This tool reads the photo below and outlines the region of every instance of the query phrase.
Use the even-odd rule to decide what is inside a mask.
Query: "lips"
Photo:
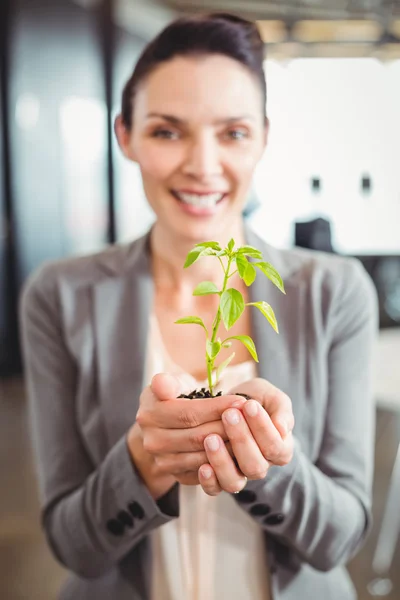
[[[222,201],[226,194],[225,192],[220,192],[198,193],[194,192],[182,191],[173,190],[172,193],[177,200],[185,204],[201,208],[211,208],[215,206]]]

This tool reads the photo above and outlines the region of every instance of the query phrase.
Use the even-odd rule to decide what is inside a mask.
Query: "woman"
[[[22,302],[22,325],[27,379],[42,498],[44,529],[56,557],[73,573],[60,596],[65,599],[104,599],[179,600],[200,599],[297,600],[313,596],[344,600],[356,597],[344,566],[361,546],[370,527],[374,411],[370,386],[371,348],[376,326],[376,304],[372,286],[357,261],[302,250],[278,251],[264,243],[243,225],[242,212],[256,166],[263,154],[268,134],[262,41],[254,24],[221,14],[180,19],[169,26],[146,48],[124,90],[121,113],[114,127],[123,154],[139,165],[148,201],[157,217],[149,234],[127,246],[116,246],[96,255],[46,265],[28,282]],[[206,375],[203,368],[204,332],[200,327],[173,324],[181,316],[200,314],[208,327],[217,309],[216,296],[193,297],[192,290],[203,279],[221,285],[222,270],[206,258],[183,270],[184,258],[195,243],[214,239],[225,245],[232,236],[238,245],[249,243],[259,248],[285,279],[286,297],[259,276],[248,290],[236,274],[231,281],[247,300],[269,299],[277,314],[280,336],[267,327],[261,314],[247,311],[230,332],[254,336],[260,359],[258,373],[244,346],[234,344],[235,356],[220,383],[227,395],[207,400],[176,399],[181,392],[201,384]],[[248,393],[250,401],[232,393]]]

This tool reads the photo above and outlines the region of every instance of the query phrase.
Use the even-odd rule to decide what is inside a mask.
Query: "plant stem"
[[[221,320],[221,311],[219,306],[216,317],[216,318],[214,322],[212,335],[211,342],[215,342],[218,330]],[[225,271],[225,273],[222,290],[221,291],[221,296],[226,289],[229,277],[229,271],[232,260],[233,259],[229,258],[227,267]]]
[[[211,342],[215,342],[221,320],[221,311],[219,306],[213,326]],[[212,371],[214,366],[214,362],[216,357],[212,359],[207,361],[207,370],[209,387],[211,395],[213,395],[212,375]],[[222,295],[226,288],[228,282],[230,266],[232,261],[232,257],[228,257],[228,262],[226,270],[225,270],[221,259],[221,263],[224,270],[224,278],[223,285],[222,289],[220,293]]]
[[[222,260],[220,256],[218,256],[218,258],[222,267],[222,268],[224,272],[225,275],[225,268]]]
[[[215,361],[210,361],[207,357],[207,373],[209,389],[212,396],[213,394],[213,387],[212,378],[213,362]]]

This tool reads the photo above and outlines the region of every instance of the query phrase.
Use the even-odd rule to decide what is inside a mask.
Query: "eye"
[[[172,140],[178,139],[179,135],[178,133],[169,129],[165,128],[160,128],[156,130],[152,133],[152,137],[159,138],[159,139]]]
[[[242,128],[236,128],[230,130],[225,134],[228,139],[234,141],[240,141],[249,137],[249,134],[247,130]]]

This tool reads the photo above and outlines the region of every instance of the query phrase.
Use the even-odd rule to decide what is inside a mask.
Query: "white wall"
[[[332,219],[335,249],[345,253],[373,253],[400,252],[400,61],[385,64],[366,59],[305,59],[292,61],[287,66],[273,62],[267,62],[268,112],[271,122],[269,145],[255,178],[255,188],[264,205],[252,222],[258,232],[272,243],[281,246],[292,246],[293,220],[306,220],[320,213]],[[372,191],[367,197],[361,193],[360,180],[365,172],[372,178]],[[322,179],[322,192],[317,196],[311,192],[310,179],[313,175]]]

